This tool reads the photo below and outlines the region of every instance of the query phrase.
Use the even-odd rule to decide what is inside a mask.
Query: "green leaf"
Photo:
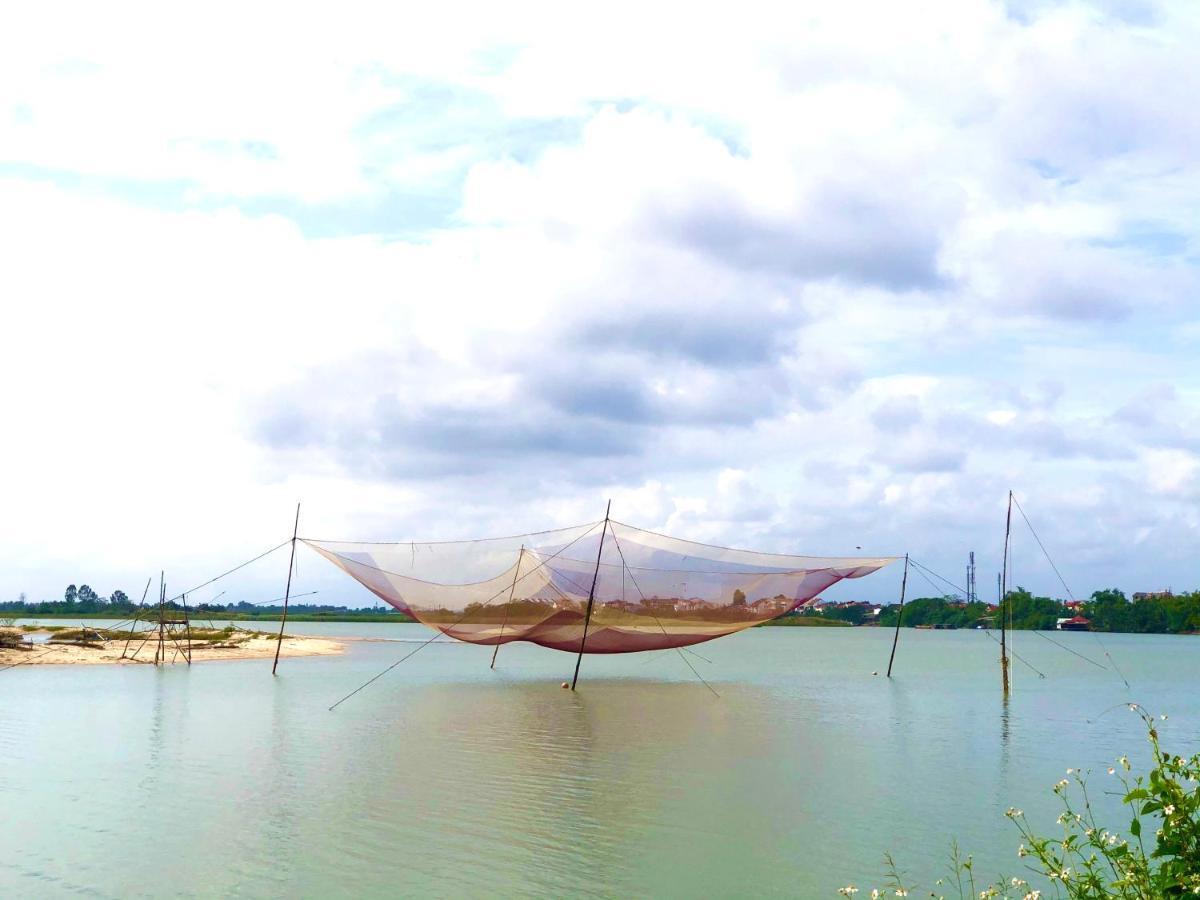
[[[1123,802],[1125,803],[1129,803],[1134,800],[1142,800],[1149,799],[1150,795],[1149,792],[1142,788],[1137,788],[1126,795]]]
[[[1140,821],[1136,818],[1132,820],[1130,827],[1130,833],[1135,837],[1139,837],[1141,833],[1141,828]]]

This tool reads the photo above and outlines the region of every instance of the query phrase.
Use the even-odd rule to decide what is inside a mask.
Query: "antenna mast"
[[[967,578],[966,582],[967,592],[966,600],[969,605],[978,601],[977,587],[976,582],[976,574],[975,555],[973,550],[969,552],[969,561],[967,569]]]

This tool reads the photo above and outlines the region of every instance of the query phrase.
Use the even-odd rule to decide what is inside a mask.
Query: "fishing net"
[[[457,640],[489,646],[521,640],[568,652],[619,653],[682,647],[728,635],[793,611],[839,580],[865,576],[892,562],[894,558],[825,558],[762,553],[706,545],[670,537],[610,520],[530,535],[464,542],[422,543],[360,543],[304,539],[305,543],[397,609]]]

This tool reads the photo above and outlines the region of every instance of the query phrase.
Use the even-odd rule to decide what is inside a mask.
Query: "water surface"
[[[879,885],[885,850],[926,883],[939,875],[954,838],[989,872],[1020,873],[1016,832],[1002,812],[1018,805],[1048,834],[1059,809],[1049,789],[1069,765],[1105,769],[1121,752],[1145,760],[1142,724],[1120,704],[1135,700],[1170,715],[1163,736],[1174,751],[1192,753],[1200,743],[1200,639],[1174,636],[1054,635],[1054,639],[1108,667],[1113,658],[1131,684],[1030,633],[1017,634],[1017,649],[1045,678],[1017,663],[1012,701],[1001,703],[996,645],[982,632],[903,631],[893,679],[884,679],[891,634],[877,629],[762,628],[699,646],[689,659],[720,696],[702,685],[675,652],[584,658],[579,692],[560,690],[575,664],[571,656],[527,645],[506,645],[493,672],[488,647],[434,643],[332,712],[326,708],[429,636],[419,625],[297,622],[289,631],[384,639],[351,643],[344,657],[284,659],[275,679],[267,661],[226,661],[174,667],[18,667],[0,676],[0,896],[286,895],[291,896],[833,896],[842,884]]]

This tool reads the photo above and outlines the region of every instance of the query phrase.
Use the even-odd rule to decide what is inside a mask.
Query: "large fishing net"
[[[395,608],[455,639],[487,646],[521,640],[568,652],[620,653],[681,647],[728,635],[793,611],[839,580],[865,576],[892,562],[894,558],[827,558],[760,553],[694,543],[608,520],[554,531],[479,541],[431,543],[361,543],[304,539],[306,543]]]

